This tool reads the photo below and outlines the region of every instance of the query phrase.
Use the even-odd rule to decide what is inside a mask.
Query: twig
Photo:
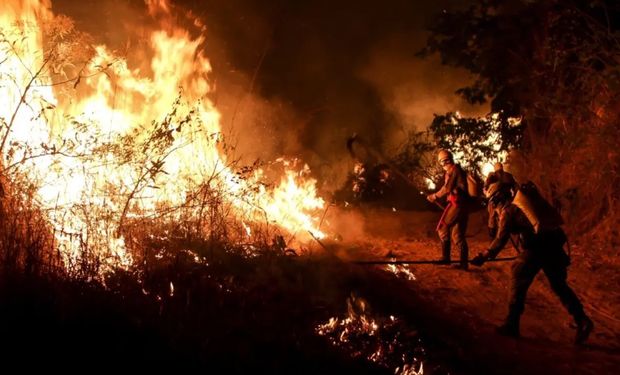
[[[324,250],[329,251],[329,249],[315,236],[312,232],[308,230],[309,231],[307,231],[310,235]]]
[[[37,74],[32,75],[28,83],[25,87],[23,92],[15,109],[12,114],[11,118],[7,126],[6,132],[3,136],[2,140],[0,144],[0,153],[2,153],[4,149],[5,144],[9,136],[15,120],[21,106],[25,101],[26,96],[29,92],[31,87],[49,62],[49,59],[46,59],[36,73]]]
[[[318,227],[319,231],[321,227],[325,217],[328,210],[331,205],[332,204],[328,204],[326,208],[323,213],[322,217],[319,223]]]
[[[253,74],[252,78],[250,82],[250,85],[247,91],[237,102],[234,108],[230,123],[231,125],[231,130],[234,126],[234,124],[238,111],[238,110],[241,105],[245,100],[254,90],[255,83],[259,72],[261,68],[265,57],[269,48],[269,42],[268,40],[263,49],[263,50]]]

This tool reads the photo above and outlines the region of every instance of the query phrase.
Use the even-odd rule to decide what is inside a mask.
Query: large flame
[[[181,205],[201,186],[206,185],[225,189],[227,199],[241,222],[265,222],[278,227],[300,240],[324,237],[318,226],[318,213],[325,203],[317,195],[315,181],[308,177],[307,167],[286,169],[279,184],[272,186],[257,183],[265,177],[259,168],[241,179],[221,150],[220,114],[209,99],[213,89],[209,81],[212,66],[200,48],[205,42],[205,36],[194,37],[173,23],[171,4],[164,0],[146,0],[149,13],[160,21],[161,29],[152,32],[144,56],[152,56],[149,67],[135,67],[103,45],[78,45],[87,39],[70,40],[67,35],[73,28],[71,22],[54,15],[48,0],[5,0],[0,5],[0,29],[2,38],[0,52],[0,117],[5,121],[1,131],[4,174],[19,170],[38,182],[37,195],[41,205],[48,212],[67,262],[75,261],[84,245],[95,246],[104,258],[111,256],[119,264],[129,264],[132,258],[126,254],[122,236],[110,225],[110,219],[119,227],[125,219],[155,214],[160,207]],[[70,59],[71,48],[89,52],[81,67]],[[57,29],[46,29],[47,24],[62,25]],[[55,35],[46,45],[49,32]]]

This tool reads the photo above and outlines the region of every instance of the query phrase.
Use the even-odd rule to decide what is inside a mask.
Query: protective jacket
[[[436,198],[447,196],[448,201],[454,204],[458,204],[464,202],[468,196],[467,191],[467,176],[465,171],[457,164],[452,164],[446,172],[444,178],[444,185],[439,191],[434,194]]]

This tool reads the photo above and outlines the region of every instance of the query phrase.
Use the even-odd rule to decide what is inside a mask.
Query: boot
[[[469,262],[468,255],[468,247],[467,243],[463,242],[460,247],[460,268],[467,271]]]
[[[519,322],[520,320],[520,316],[511,312],[506,319],[504,324],[496,328],[497,333],[503,336],[515,338],[520,338],[520,326]]]
[[[580,345],[586,341],[590,334],[594,326],[592,321],[586,316],[585,316],[577,321],[577,330],[575,340],[575,344]]]
[[[520,334],[519,323],[511,323],[507,322],[496,328],[496,332],[500,335],[508,337],[516,338],[520,338]]]
[[[449,240],[447,241],[443,241],[441,242],[442,252],[442,258],[439,262],[439,264],[450,264],[451,260],[451,245]]]

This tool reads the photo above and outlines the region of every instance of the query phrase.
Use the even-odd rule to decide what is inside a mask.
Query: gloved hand
[[[425,198],[430,202],[434,202],[436,201],[436,197],[435,194],[430,194]]]
[[[470,262],[472,265],[477,266],[482,266],[488,259],[488,258],[485,254],[481,253],[478,253]]]

